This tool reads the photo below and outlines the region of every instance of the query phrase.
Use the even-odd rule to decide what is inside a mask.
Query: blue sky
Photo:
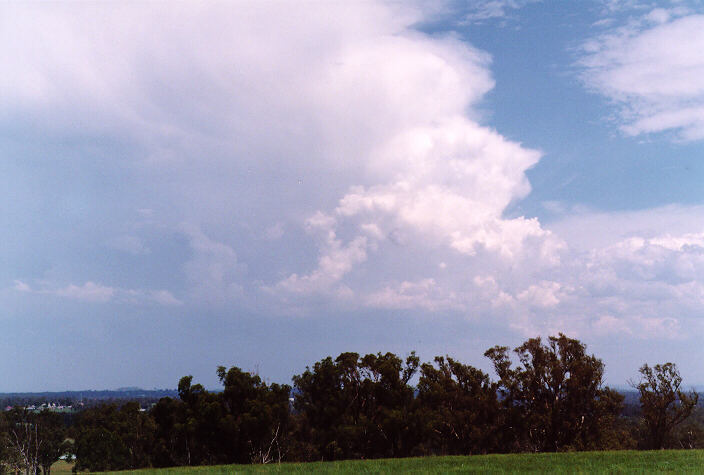
[[[625,386],[643,363],[677,362],[687,384],[704,384],[701,343],[704,332],[704,146],[704,6],[699,1],[490,1],[425,3],[101,3],[3,4],[0,8],[0,48],[4,62],[0,85],[0,303],[4,325],[0,355],[4,391],[52,390],[130,386],[171,387],[186,373],[210,387],[217,386],[215,367],[235,365],[281,383],[319,359],[343,351],[417,353],[426,360],[444,353],[489,371],[483,352],[495,344],[514,346],[529,337],[563,332],[581,340],[606,363],[608,384]]]

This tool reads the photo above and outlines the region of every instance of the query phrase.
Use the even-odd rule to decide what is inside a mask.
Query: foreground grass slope
[[[199,473],[205,474],[258,473],[396,473],[400,472],[431,473],[465,472],[482,473],[642,473],[647,472],[704,473],[704,450],[669,451],[618,451],[497,455],[475,456],[430,457],[416,458],[372,460],[355,460],[335,462],[293,463],[262,465],[239,465],[137,470],[119,473],[145,474],[176,474]]]

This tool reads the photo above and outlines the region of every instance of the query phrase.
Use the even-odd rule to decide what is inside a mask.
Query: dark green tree
[[[226,462],[222,445],[222,431],[221,422],[224,416],[222,401],[219,395],[210,393],[199,384],[192,385],[192,376],[185,376],[179,381],[178,388],[179,397],[183,403],[179,408],[178,419],[174,429],[181,435],[181,439],[185,444],[181,452],[177,456],[185,460],[185,465],[209,465]]]
[[[363,403],[362,411],[366,437],[364,451],[367,458],[384,457],[401,457],[410,455],[415,443],[411,428],[413,422],[414,392],[409,382],[418,369],[419,358],[413,353],[404,361],[392,353],[364,355],[359,364],[361,376]]]
[[[285,442],[288,431],[290,386],[274,384],[268,385],[258,377],[233,366],[228,370],[221,366],[216,372],[225,389],[220,393],[207,392],[200,384],[192,384],[192,376],[182,377],[178,385],[179,401],[163,397],[151,411],[155,424],[155,436],[153,458],[155,466],[201,465],[241,463],[264,463],[282,459],[286,451]]]
[[[103,405],[87,409],[82,412],[72,430],[77,470],[102,471],[132,469],[151,466],[151,454],[153,450],[154,424],[149,413],[140,411],[138,404],[133,402],[124,405],[120,408],[114,404]]]
[[[674,428],[672,436],[673,442],[671,447],[681,449],[704,449],[704,411],[701,407],[697,407],[693,412],[688,419]]]
[[[37,429],[39,444],[39,449],[37,454],[38,463],[45,475],[50,474],[52,465],[59,460],[62,455],[66,454],[69,449],[69,445],[66,439],[66,428],[64,424],[63,418],[60,414],[45,410],[35,416],[35,422]]]
[[[140,404],[135,401],[130,401],[123,405],[119,410],[118,429],[121,439],[128,450],[130,455],[130,459],[129,466],[135,468],[149,466],[152,464],[151,457],[154,442],[155,424],[153,417],[145,411],[141,409]]]
[[[652,368],[646,364],[640,368],[641,380],[633,386],[639,391],[642,414],[645,426],[644,442],[647,449],[660,449],[664,447],[668,437],[676,426],[688,418],[698,403],[698,394],[693,391],[687,393],[681,390],[682,379],[675,364],[669,362],[661,365],[657,364]]]
[[[602,385],[604,364],[594,356],[585,354],[586,346],[560,333],[558,337],[550,336],[546,345],[539,337],[530,339],[514,350],[520,362],[516,367],[512,366],[507,347],[497,346],[488,350],[484,355],[491,359],[499,379],[499,389],[505,412],[504,431],[514,439],[513,450],[552,451],[598,447],[610,423],[620,410],[622,398],[618,393]]]
[[[417,414],[423,421],[425,426],[423,437],[427,452],[435,454],[474,454],[494,451],[499,448],[500,432],[497,427],[500,415],[496,384],[490,381],[488,375],[473,367],[465,365],[451,358],[435,357],[435,365],[428,363],[421,365],[417,394],[419,408]]]
[[[224,386],[222,397],[225,415],[222,424],[223,431],[226,435],[227,445],[225,449],[229,463],[267,463],[273,461],[281,461],[285,452],[284,441],[288,430],[290,386],[274,384],[268,385],[262,381],[260,377],[243,371],[239,368],[233,367],[228,370],[222,366],[217,371],[220,380]]]
[[[350,458],[398,457],[410,454],[415,443],[411,440],[412,410],[414,403],[413,389],[408,383],[418,369],[419,360],[413,353],[404,361],[391,353],[370,354],[360,359],[358,353],[342,353],[334,360],[330,357],[323,359],[300,375],[294,377],[294,409],[298,417],[296,438],[306,449],[298,449],[313,459],[332,460]]]
[[[155,425],[155,438],[152,456],[152,460],[155,467],[183,466],[189,464],[187,440],[183,422],[185,409],[184,403],[180,400],[165,397],[159,400],[156,405],[152,408],[151,412]]]
[[[16,473],[35,474],[39,467],[39,452],[40,444],[39,431],[36,422],[36,414],[22,407],[15,407],[3,414],[3,439],[4,453],[8,464]]]
[[[50,473],[51,465],[57,461],[61,455],[67,453],[69,447],[65,437],[66,433],[66,428],[62,415],[46,410],[38,413],[21,407],[16,407],[0,415],[0,438],[2,442],[0,446],[0,459],[15,472],[34,474],[41,468],[44,474]]]
[[[129,453],[127,448],[122,441],[118,434],[104,427],[95,426],[93,427],[85,427],[81,432],[75,443],[76,459],[75,469],[78,471],[88,470],[89,471],[105,471],[120,470],[129,468]]]

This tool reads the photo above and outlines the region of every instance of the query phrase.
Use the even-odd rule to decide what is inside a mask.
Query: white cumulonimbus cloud
[[[298,4],[255,2],[184,4],[6,4],[0,10],[0,50],[4,63],[0,83],[0,125],[39,143],[79,143],[62,163],[45,158],[46,167],[91,165],[100,170],[120,170],[122,199],[96,204],[104,214],[135,217],[117,232],[107,220],[91,223],[90,232],[74,232],[68,219],[62,232],[81,242],[93,240],[132,259],[176,261],[184,291],[171,293],[161,283],[130,290],[109,281],[109,270],[71,269],[71,274],[106,275],[78,281],[54,266],[48,276],[15,283],[16,292],[106,302],[150,299],[161,304],[243,306],[266,311],[351,307],[445,312],[506,323],[521,331],[625,332],[638,336],[678,336],[679,318],[689,318],[700,303],[699,229],[683,229],[676,235],[621,236],[581,249],[558,222],[552,232],[534,218],[505,216],[508,206],[531,192],[525,172],[537,163],[541,155],[481,124],[480,101],[493,86],[490,56],[453,36],[426,35],[414,29],[422,14],[403,5],[369,2]],[[695,109],[704,103],[695,73],[700,64],[689,44],[667,59],[681,80],[668,85],[668,75],[652,68],[665,51],[650,48],[664,34],[699,39],[699,17],[682,17],[615,36],[598,37],[584,61],[586,80],[596,89],[622,103],[629,114],[625,127],[632,133],[676,129],[687,138],[697,137],[699,120],[662,121],[664,116],[699,117],[679,108],[685,102]],[[158,239],[177,234],[186,250],[162,256]],[[499,2],[500,12],[515,2]],[[134,206],[132,215],[119,206]]]

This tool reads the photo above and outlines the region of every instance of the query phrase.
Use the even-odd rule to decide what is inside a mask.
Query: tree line
[[[216,369],[223,391],[209,392],[187,375],[178,382],[178,397],[163,397],[148,411],[141,410],[137,403],[107,404],[86,409],[68,426],[49,413],[31,414],[17,407],[2,417],[3,467],[28,473],[49,472],[50,465],[63,453],[71,453],[76,459],[75,470],[98,471],[149,467],[326,460],[520,452],[549,452],[573,450],[688,448],[704,447],[704,415],[697,408],[698,394],[683,391],[681,378],[674,363],[640,367],[640,379],[632,384],[639,394],[639,409],[630,415],[624,409],[624,396],[603,384],[604,364],[596,356],[587,354],[585,344],[561,334],[547,339],[531,338],[513,350],[497,345],[486,352],[498,379],[447,356],[422,363],[414,352],[403,359],[391,353],[366,354],[344,353],[318,361],[293,378],[293,385],[268,384],[258,376],[234,367]]]

